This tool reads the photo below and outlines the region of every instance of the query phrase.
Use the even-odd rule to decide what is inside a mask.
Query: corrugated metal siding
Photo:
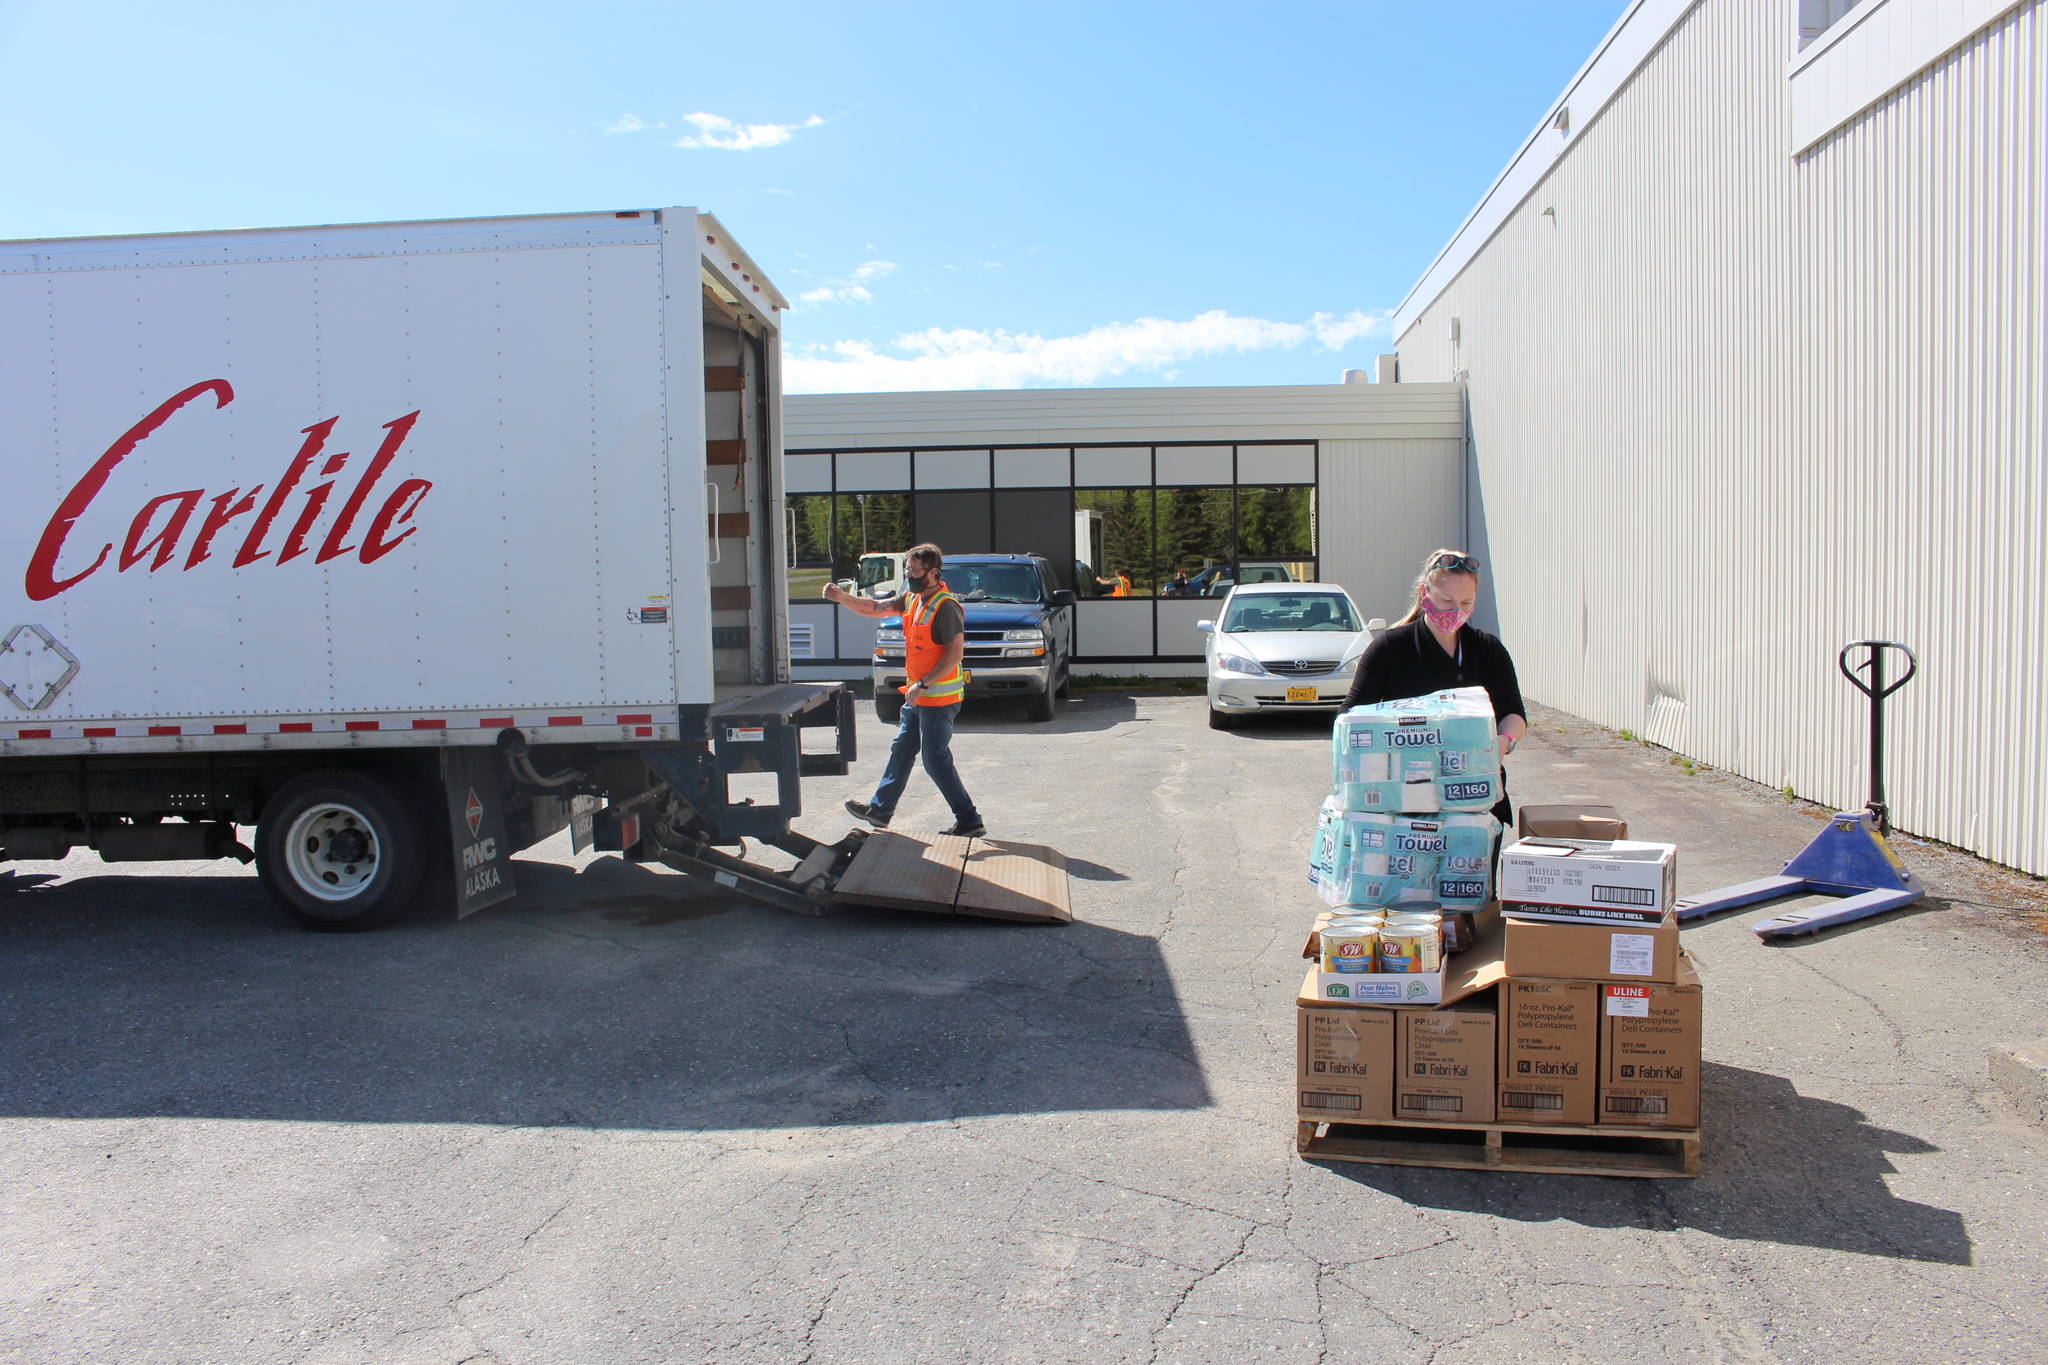
[[[784,401],[785,444],[788,449],[882,449],[951,444],[1013,445],[1145,441],[1312,439],[1323,437],[1384,437],[1449,436],[1462,434],[1462,394],[1456,384],[1436,384],[1033,390],[787,396]]]
[[[1427,553],[1441,546],[1459,544],[1464,522],[1464,442],[1460,439],[1435,439],[1326,441],[1321,445],[1319,501],[1320,577],[1344,585],[1365,613],[1392,621],[1407,612],[1408,590]]]
[[[1835,651],[1853,637],[1901,638],[1920,652],[1922,673],[1890,706],[1889,794],[1900,826],[2036,873],[2048,873],[2048,729],[2042,717],[2048,634],[2048,441],[2044,441],[2044,76],[2048,76],[2048,22],[2039,3],[2013,11],[1797,159],[1789,158],[1784,0],[1709,0],[1693,10],[1489,243],[1399,341],[1404,375],[1469,380],[1477,515],[1485,522],[1504,632],[1532,696],[1766,783],[1849,808],[1864,801],[1867,704],[1835,671]]]

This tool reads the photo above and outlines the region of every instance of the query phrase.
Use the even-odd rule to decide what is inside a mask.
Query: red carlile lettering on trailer
[[[366,564],[384,556],[417,531],[418,527],[410,527],[394,538],[385,541],[385,536],[395,524],[410,521],[419,503],[433,486],[430,481],[414,478],[402,482],[384,504],[372,522],[360,554],[361,561]]]
[[[238,487],[212,498],[212,507],[205,517],[184,568],[188,571],[211,556],[211,544],[216,534],[235,518],[251,510],[264,485],[257,484],[244,496]]]
[[[325,442],[340,419],[335,416],[301,430],[306,439],[257,518],[233,562],[235,568],[245,567],[268,555],[269,551],[259,548],[285,502],[323,447]]]
[[[234,391],[224,378],[192,385],[164,402],[112,444],[66,494],[47,524],[26,568],[25,584],[30,600],[45,601],[77,585],[114,559],[117,573],[145,564],[152,574],[185,552],[182,569],[188,571],[214,558],[215,541],[239,519],[254,514],[230,564],[240,570],[267,559],[280,566],[317,549],[316,565],[353,554],[366,566],[388,555],[420,528],[412,522],[434,483],[421,477],[404,478],[376,505],[358,546],[350,540],[372,503],[373,495],[422,415],[419,409],[383,424],[384,435],[376,451],[330,521],[327,510],[338,480],[352,457],[348,450],[326,453],[326,445],[342,418],[336,415],[301,429],[302,443],[265,499],[263,482],[214,494],[201,487],[150,497],[130,521],[118,555],[112,542],[105,543],[84,570],[60,578],[59,560],[76,525],[102,495],[116,468],[177,411],[205,393],[213,394],[219,409],[235,399]],[[289,528],[274,549],[266,544],[281,521]],[[197,520],[197,531],[186,548],[186,534]],[[320,481],[302,487],[310,476]]]
[[[204,495],[203,490],[195,489],[158,497],[147,502],[131,523],[119,560],[119,571],[125,572],[155,552],[149,571],[154,572],[167,564],[175,552],[177,543],[194,509]],[[157,508],[171,505],[173,510],[162,530],[146,541],[142,539],[155,520]]]
[[[90,566],[67,579],[57,580],[57,560],[71,529],[105,485],[116,467],[145,439],[181,408],[208,391],[215,395],[218,409],[234,400],[233,388],[224,380],[214,379],[192,385],[158,406],[107,449],[62,500],[46,526],[29,563],[25,577],[26,592],[31,601],[46,601],[87,578],[100,568],[113,548],[112,543],[104,544]]]
[[[414,411],[383,425],[387,434],[357,486],[348,499],[329,531],[315,562],[322,563],[345,554],[354,547],[342,544],[372,487],[391,463],[419,416],[419,411]]]

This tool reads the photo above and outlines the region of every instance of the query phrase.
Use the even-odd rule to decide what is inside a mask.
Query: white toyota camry
[[[1198,629],[1207,634],[1207,695],[1211,727],[1228,729],[1238,717],[1262,711],[1339,711],[1350,687],[1360,657],[1384,620],[1366,621],[1344,588],[1337,584],[1279,582],[1238,585],[1225,597],[1219,619],[1198,622]]]

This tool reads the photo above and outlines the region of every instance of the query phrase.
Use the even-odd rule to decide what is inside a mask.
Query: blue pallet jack
[[[1784,865],[1783,873],[1678,900],[1674,908],[1677,920],[1687,922],[1760,903],[1797,895],[1818,894],[1843,898],[1831,905],[1791,911],[1760,921],[1751,927],[1761,939],[1771,940],[1809,934],[1869,918],[1918,901],[1926,892],[1889,844],[1890,825],[1883,787],[1884,701],[1917,673],[1917,660],[1912,650],[1897,641],[1861,640],[1845,645],[1838,656],[1838,669],[1871,700],[1870,759],[1871,798],[1864,810],[1837,813],[1807,847]],[[1899,650],[1908,662],[1904,675],[1886,685],[1885,651]],[[1858,648],[1868,651],[1852,669],[1849,658]],[[1867,671],[1868,682],[1856,675]]]

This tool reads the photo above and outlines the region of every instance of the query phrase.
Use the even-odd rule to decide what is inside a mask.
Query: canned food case
[[[1310,953],[1318,959],[1307,969],[1297,1001],[1299,1005],[1418,1006],[1433,1007],[1462,1000],[1505,980],[1504,944],[1497,915],[1482,931],[1472,949],[1446,957],[1437,971],[1416,973],[1363,973],[1323,971],[1318,949]]]

